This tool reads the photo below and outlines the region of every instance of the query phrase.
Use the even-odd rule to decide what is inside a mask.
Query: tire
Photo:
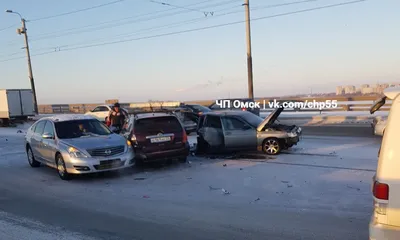
[[[182,157],[177,160],[181,163],[186,163],[187,161],[187,157]]]
[[[71,179],[71,175],[67,172],[64,160],[61,154],[58,153],[56,156],[56,164],[57,170],[59,177],[63,180],[69,180]]]
[[[33,152],[30,146],[28,145],[26,150],[27,152],[28,161],[31,167],[36,168],[40,166],[42,164],[36,160],[35,159]]]
[[[134,167],[141,168],[145,167],[144,166],[144,161],[142,159],[136,158],[135,161]]]
[[[262,148],[263,152],[269,155],[276,155],[280,153],[282,149],[282,147],[278,139],[276,138],[268,138],[263,141],[263,143]]]

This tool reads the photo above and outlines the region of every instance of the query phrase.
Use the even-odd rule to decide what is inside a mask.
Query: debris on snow
[[[222,188],[221,191],[222,189],[223,194],[230,194],[230,192]]]
[[[134,178],[134,180],[145,180],[147,178],[141,177],[137,177],[139,178]]]
[[[289,183],[289,181],[280,181],[283,183]]]
[[[209,185],[209,189],[212,190],[220,190],[222,188],[217,188],[210,186]]]
[[[358,188],[350,186],[347,185],[348,188],[358,190],[356,191],[360,191],[360,188]]]
[[[227,165],[228,164],[223,164],[223,167],[226,167]]]
[[[144,195],[143,198],[151,198],[147,195]]]

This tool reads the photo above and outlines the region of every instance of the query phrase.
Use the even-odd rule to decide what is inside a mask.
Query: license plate
[[[104,160],[100,161],[100,165],[116,164],[120,163],[120,159],[110,159],[108,160]]]
[[[150,139],[151,143],[158,143],[170,141],[172,139],[169,137],[159,137],[155,138],[152,138]]]

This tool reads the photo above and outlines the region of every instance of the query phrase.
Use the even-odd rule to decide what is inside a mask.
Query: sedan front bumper
[[[296,144],[300,141],[300,137],[298,136],[294,136],[296,137],[290,137],[285,139],[285,143],[287,146],[298,145]]]
[[[128,152],[122,154],[106,157],[97,157],[77,158],[71,157],[68,153],[63,154],[63,156],[67,171],[70,174],[83,174],[101,172],[117,170],[132,167],[135,163],[134,158],[135,156],[133,151],[129,150]]]

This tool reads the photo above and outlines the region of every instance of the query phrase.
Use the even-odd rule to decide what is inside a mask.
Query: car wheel
[[[71,178],[69,173],[67,171],[64,160],[61,154],[57,154],[56,159],[57,170],[59,177],[63,180],[69,180]]]
[[[269,155],[276,155],[280,153],[281,149],[281,145],[278,139],[276,138],[268,138],[264,140],[262,148],[264,153],[268,154]]]
[[[28,146],[27,149],[27,153],[28,161],[31,167],[36,168],[40,166],[40,162],[36,161],[32,150],[30,146]]]
[[[135,166],[134,164],[135,167],[140,168],[144,167],[144,163],[143,159],[136,158],[135,161]]]
[[[179,162],[182,163],[186,163],[187,161],[187,157],[181,157],[180,159],[179,157]]]

